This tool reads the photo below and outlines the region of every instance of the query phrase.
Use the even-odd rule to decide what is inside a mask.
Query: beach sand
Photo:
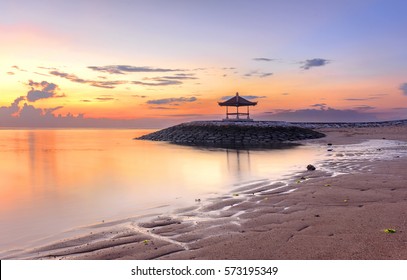
[[[398,153],[393,151],[390,158],[382,159],[379,155],[388,153],[385,148],[375,151],[379,156],[368,161],[359,160],[346,163],[349,173],[334,176],[315,163],[316,171],[305,171],[294,175],[290,181],[283,183],[279,182],[259,181],[235,190],[231,193],[209,201],[198,201],[190,207],[167,216],[161,216],[146,222],[140,222],[130,219],[107,224],[95,225],[91,233],[34,249],[9,253],[5,258],[52,259],[237,259],[397,259],[407,259],[407,185],[407,156],[394,156]],[[402,126],[377,128],[338,128],[318,129],[328,137],[305,142],[334,148],[338,145],[356,144],[371,139],[383,139],[407,141],[407,126]],[[386,233],[384,229],[395,229],[396,233]],[[325,166],[329,166],[330,162],[325,162]]]

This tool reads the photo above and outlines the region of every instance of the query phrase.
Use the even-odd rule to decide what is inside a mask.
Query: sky
[[[38,1],[20,0],[1,1],[0,8],[0,127],[124,127],[157,128],[192,120],[223,119],[225,111],[217,102],[237,93],[259,103],[251,108],[252,118],[262,120],[308,121],[377,121],[407,118],[407,32],[407,1],[383,0],[346,0],[336,1],[314,0],[255,0],[251,1],[229,0],[152,0],[146,1],[102,0]]]

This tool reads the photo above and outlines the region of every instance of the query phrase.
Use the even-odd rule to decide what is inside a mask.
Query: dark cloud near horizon
[[[54,70],[56,71],[50,71],[49,73],[52,75],[61,77],[76,83],[87,84],[96,87],[104,88],[108,89],[112,89],[119,85],[127,83],[127,81],[105,81],[88,80],[80,78],[74,74],[71,74],[63,72],[58,71]]]
[[[177,110],[177,108],[170,107],[158,106],[151,106],[148,108],[156,110]]]
[[[376,109],[376,107],[374,107],[367,105],[361,105],[353,108],[355,108],[355,109],[360,111],[371,110]]]
[[[327,108],[327,104],[325,103],[316,103],[318,104],[309,105],[312,107],[316,107],[321,109],[322,110],[326,108]]]
[[[29,80],[28,85],[31,86],[31,90],[27,92],[27,100],[31,102],[34,102],[40,99],[54,98],[59,97],[65,97],[65,95],[63,94],[58,95],[59,88],[56,84],[45,81],[40,82],[40,83]]]
[[[61,106],[50,108],[37,108],[32,105],[25,104],[21,107],[20,103],[26,99],[25,95],[17,98],[8,106],[0,106],[0,127],[9,127],[60,128],[153,128],[162,128],[177,124],[180,120],[167,118],[158,118],[124,119],[92,118],[84,118],[84,114],[75,115],[68,113],[65,115],[58,114],[57,116],[53,114],[63,106]]]
[[[301,66],[301,68],[305,70],[309,70],[310,68],[324,66],[330,62],[330,60],[319,58],[315,58],[313,59],[309,59],[302,62],[300,63],[304,65]]]
[[[372,100],[379,99],[379,97],[368,97],[364,98],[346,98],[342,100],[349,101],[363,101]]]
[[[200,117],[207,116],[211,116],[213,115],[195,114],[172,114],[170,115],[162,115],[160,116],[171,117]]]
[[[254,61],[259,61],[270,62],[276,60],[274,59],[262,57],[257,57],[259,58],[253,58]]]
[[[43,110],[45,114],[50,114],[58,110],[63,108],[65,106],[59,106],[52,108],[46,108],[41,110]]]
[[[277,112],[265,112],[269,116],[266,118],[278,121],[301,122],[350,122],[373,121],[378,121],[378,119],[374,113],[363,112],[356,110],[341,110],[328,107],[327,109],[311,109],[289,110],[274,110]]]
[[[88,66],[88,68],[97,71],[112,74],[120,74],[122,75],[128,73],[137,72],[135,73],[152,72],[174,72],[185,71],[184,69],[180,69],[158,68],[154,68],[147,66],[140,66],[120,65],[109,65],[105,66]]]
[[[399,89],[404,93],[402,94],[407,96],[407,83],[402,83],[404,84],[401,84],[399,88]]]
[[[6,127],[8,123],[15,123],[17,120],[22,122],[20,123],[28,123],[41,117],[45,117],[48,118],[53,115],[52,113],[64,107],[63,106],[59,106],[51,108],[40,109],[26,103],[21,107],[20,104],[23,101],[27,100],[29,101],[27,97],[21,96],[13,101],[10,106],[4,106],[0,107],[0,118],[3,123]],[[50,84],[46,85],[43,83],[39,83],[42,87],[46,88],[48,86],[48,90],[55,89],[55,87]]]
[[[0,117],[3,116],[13,116],[17,113],[18,113],[20,109],[19,104],[22,101],[26,100],[26,98],[25,96],[21,96],[17,98],[16,98],[10,106],[4,106],[0,107]]]
[[[158,105],[169,104],[174,105],[178,105],[175,103],[180,103],[193,102],[197,101],[197,98],[193,96],[194,97],[185,97],[173,98],[157,99],[153,100],[149,100],[146,102],[147,104]]]

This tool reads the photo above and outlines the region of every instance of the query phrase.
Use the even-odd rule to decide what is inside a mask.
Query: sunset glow
[[[0,2],[0,32],[2,36],[0,47],[0,127],[59,127],[105,126],[110,127],[160,127],[185,121],[203,119],[222,119],[225,110],[216,104],[226,96],[233,96],[237,90],[241,95],[259,101],[252,111],[254,119],[298,121],[371,121],[407,118],[407,53],[404,48],[407,44],[405,11],[407,4],[403,1],[318,1],[163,1],[20,1]]]

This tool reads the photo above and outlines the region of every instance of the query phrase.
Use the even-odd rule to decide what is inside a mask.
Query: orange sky
[[[340,121],[381,120],[407,118],[406,98],[407,94],[407,55],[403,47],[407,42],[404,33],[407,20],[401,12],[403,3],[361,1],[356,4],[340,1],[328,4],[312,1],[305,6],[299,0],[288,3],[274,3],[259,1],[255,6],[238,0],[231,9],[226,3],[176,1],[172,4],[158,0],[148,3],[126,4],[107,1],[100,3],[96,12],[91,2],[71,4],[57,1],[36,3],[21,1],[0,4],[0,30],[2,37],[0,48],[0,126],[23,125],[21,114],[29,119],[29,127],[35,118],[39,127],[45,114],[87,118],[130,119],[145,120],[145,126],[149,126],[149,119],[181,121],[195,119],[221,119],[225,110],[216,104],[225,96],[233,96],[237,90],[241,95],[259,101],[252,111],[255,119],[282,119],[281,111],[287,120],[310,121]],[[309,119],[307,113],[317,113],[317,119]],[[22,96],[13,108],[12,102]],[[236,17],[224,17],[232,12]]]

